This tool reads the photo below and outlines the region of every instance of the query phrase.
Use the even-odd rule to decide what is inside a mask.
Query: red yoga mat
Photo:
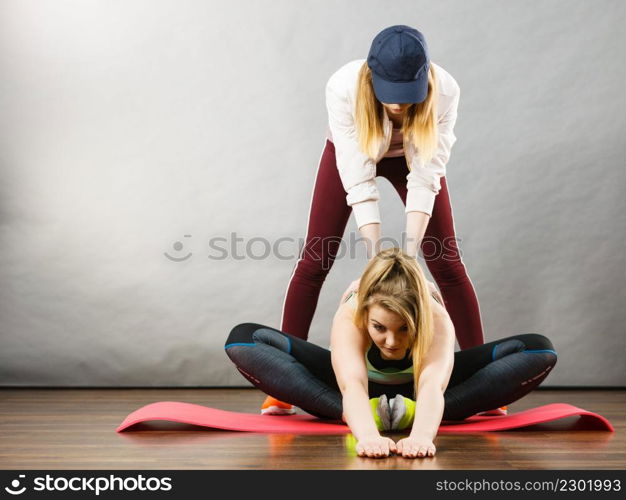
[[[309,415],[273,416],[232,412],[189,403],[164,401],[146,405],[128,415],[115,431],[122,432],[137,423],[156,420],[163,420],[225,430],[267,433],[316,434],[341,434],[350,432],[349,428],[343,423],[321,420]],[[614,428],[608,420],[600,415],[565,403],[554,403],[503,416],[471,416],[460,423],[456,421],[442,422],[437,434],[510,430],[552,421],[571,416],[580,416],[577,429],[581,428],[614,432]]]

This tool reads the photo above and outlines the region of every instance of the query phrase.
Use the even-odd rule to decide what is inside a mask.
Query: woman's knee
[[[553,352],[556,357],[556,351],[552,343],[549,338],[542,334],[534,333],[526,333],[515,337],[523,341],[526,347],[526,351],[540,351]]]
[[[551,341],[544,335],[536,333],[529,333],[512,336],[502,339],[492,348],[492,359],[495,360],[516,352],[522,352],[530,354],[545,354],[540,358],[545,360],[547,364],[554,366],[557,359],[557,353]]]
[[[225,350],[234,345],[254,344],[253,335],[255,331],[265,326],[254,323],[241,323],[232,328],[231,332],[229,334],[225,343]]]
[[[252,346],[259,344],[274,347],[282,351],[289,353],[291,352],[292,340],[287,334],[273,328],[263,325],[255,323],[243,323],[234,327],[231,331],[224,346],[228,354],[231,347]]]
[[[426,260],[426,263],[431,274],[438,284],[447,285],[455,285],[462,284],[469,281],[468,273],[464,264],[460,258],[450,259],[440,258],[435,260]]]
[[[334,262],[334,256],[332,257],[323,253],[311,252],[307,252],[305,251],[301,260],[297,263],[296,270],[294,274],[294,279],[298,279],[317,284],[322,284],[325,280]]]
[[[530,334],[532,339],[530,343],[532,343],[532,348],[527,349],[528,352],[532,354],[542,354],[545,359],[546,374],[550,370],[556,365],[558,358],[557,352],[552,343],[546,336],[539,334]]]

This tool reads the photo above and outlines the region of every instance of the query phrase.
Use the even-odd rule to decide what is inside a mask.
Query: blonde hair
[[[384,109],[382,104],[376,97],[373,88],[371,70],[365,61],[359,72],[357,85],[356,102],[356,130],[361,151],[371,158],[376,158],[384,139],[383,122]],[[422,103],[411,104],[405,113],[401,130],[404,137],[412,141],[424,163],[428,163],[434,155],[437,147],[437,98],[438,92],[434,67],[430,62],[428,77],[428,91],[426,99]]]
[[[379,252],[368,264],[361,277],[357,298],[357,304],[354,315],[354,323],[358,328],[367,330],[367,325],[369,310],[372,306],[377,305],[397,314],[406,322],[410,340],[410,347],[413,363],[414,387],[415,395],[417,399],[418,383],[424,357],[432,342],[434,331],[428,284],[424,274],[416,259],[411,257],[399,248],[390,248]]]

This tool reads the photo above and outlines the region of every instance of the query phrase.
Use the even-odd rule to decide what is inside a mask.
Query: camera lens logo
[[[185,261],[186,260],[192,256],[192,253],[190,252],[186,255],[183,257],[178,257],[169,255],[167,252],[164,252],[165,257],[172,261],[179,262]],[[171,246],[178,252],[179,252],[183,249],[184,245],[181,241],[177,241]],[[190,235],[184,235],[185,238],[189,238],[192,236]]]
[[[14,479],[11,483],[11,488],[9,487],[5,487],[5,491],[12,495],[19,495],[23,493],[26,489],[26,487],[22,487],[22,488],[18,490],[18,489],[20,485],[20,481],[18,479]],[[19,478],[25,478],[25,475],[19,475]]]

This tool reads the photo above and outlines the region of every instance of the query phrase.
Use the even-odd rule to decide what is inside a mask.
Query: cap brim
[[[390,82],[383,79],[376,75],[376,73],[372,72],[372,82],[375,94],[379,101],[390,104],[417,103],[421,103],[426,99],[428,91],[428,84],[427,71],[425,77],[414,81],[406,82]]]

